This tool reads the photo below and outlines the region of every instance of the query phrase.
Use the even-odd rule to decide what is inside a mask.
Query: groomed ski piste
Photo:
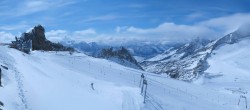
[[[206,72],[214,73],[216,77],[218,71],[222,76],[215,80],[210,77],[210,79],[206,77],[200,79],[193,83],[189,83],[168,78],[163,75],[158,75],[122,66],[113,62],[107,60],[94,58],[81,53],[74,53],[71,55],[67,52],[54,52],[32,51],[30,55],[26,54],[14,49],[9,48],[5,46],[0,46],[0,63],[8,68],[9,70],[2,68],[3,78],[3,87],[0,88],[0,99],[4,104],[3,110],[241,110],[246,109],[244,99],[238,104],[240,96],[243,95],[249,98],[250,83],[249,79],[250,73],[246,74],[247,70],[249,73],[249,67],[245,67],[244,70],[245,74],[241,75],[237,75],[239,81],[235,83],[230,79],[232,75],[225,75],[222,70],[220,71],[216,68],[218,65],[211,66]],[[148,84],[145,103],[144,103],[144,93],[142,94],[139,85],[142,73],[144,73]],[[213,64],[220,60],[212,58],[219,58],[220,52],[218,49],[218,57],[213,57],[209,60],[209,64]],[[224,74],[230,83],[222,83],[224,79]],[[244,43],[243,43],[245,47],[250,47],[249,43]],[[246,93],[237,93],[241,90]],[[230,92],[230,90],[234,90],[237,92]],[[93,90],[90,83],[93,83]],[[245,52],[249,56],[249,52]],[[238,44],[233,44],[237,47]]]

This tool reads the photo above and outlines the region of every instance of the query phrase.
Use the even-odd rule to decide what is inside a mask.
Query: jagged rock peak
[[[115,61],[116,62],[125,66],[126,66],[134,68],[143,70],[142,69],[142,68],[136,60],[125,47],[121,47],[117,49],[113,49],[112,47],[110,48],[102,49],[100,53],[97,56],[97,57],[102,58],[103,58]]]
[[[22,35],[20,38],[16,38],[16,42],[13,42],[13,47],[15,48],[16,46],[16,48],[18,47],[22,48],[22,46],[21,47],[17,45],[25,45],[24,44],[25,42],[29,42],[32,41],[32,47],[31,45],[32,49],[33,50],[37,50],[54,51],[74,51],[74,49],[69,47],[66,47],[59,43],[54,43],[46,39],[45,33],[45,29],[42,25],[38,25],[34,27],[30,32],[26,33],[26,32],[22,34]],[[20,49],[18,50],[22,50],[24,49]]]
[[[40,38],[44,40],[46,40],[45,34],[45,30],[43,26],[39,24],[40,25],[35,26],[34,29],[32,29],[31,33],[32,31],[32,34],[36,35],[33,37],[37,37]]]

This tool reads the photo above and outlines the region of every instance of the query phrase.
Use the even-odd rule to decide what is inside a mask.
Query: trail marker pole
[[[91,86],[92,90],[96,90],[94,88],[94,83],[92,81]]]
[[[146,86],[145,89],[144,99],[144,103],[146,103],[146,98],[147,88],[147,80],[145,78],[143,81],[143,85],[145,85]]]
[[[144,76],[145,77],[143,73],[142,72],[141,76],[139,87],[141,87],[141,83],[143,83],[141,81],[144,80]]]
[[[143,93],[144,85],[142,85],[141,91],[141,95]]]

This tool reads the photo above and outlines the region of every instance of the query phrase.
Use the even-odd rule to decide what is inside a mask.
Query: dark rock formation
[[[115,62],[125,66],[130,67],[137,69],[139,69],[143,70],[141,66],[140,66],[136,60],[129,52],[126,48],[122,47],[119,49],[114,50],[113,48],[102,49],[100,53],[95,56],[99,58],[104,58]]]
[[[31,31],[27,33],[23,33],[21,37],[15,39],[17,40],[12,42],[14,48],[16,48],[23,51],[23,45],[25,46],[26,44],[23,44],[31,41],[32,41],[31,45],[33,46],[29,47],[33,50],[37,50],[54,51],[74,51],[74,49],[69,47],[65,47],[59,43],[54,43],[46,39],[45,34],[45,30],[43,26],[39,25],[36,25]],[[24,52],[29,53],[25,51],[24,51]],[[30,44],[30,43],[27,44],[27,45]]]

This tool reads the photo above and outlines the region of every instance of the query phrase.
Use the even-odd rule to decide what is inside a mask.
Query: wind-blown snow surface
[[[240,82],[245,80],[250,81],[250,64],[249,66],[250,60],[250,38],[244,38],[246,39],[242,39],[240,42],[233,44],[229,45],[225,45],[214,51],[212,56],[208,59],[208,62],[210,66],[208,70],[205,72],[208,72],[212,74],[218,74],[222,76],[221,78],[223,78],[223,81],[219,80],[218,81],[222,82],[226,82],[231,81],[236,82],[240,81]],[[216,78],[213,79],[220,79],[220,77]]]
[[[175,80],[149,73],[145,73],[148,83],[148,87],[146,103],[143,105],[143,96],[141,95],[139,86],[141,71],[121,66],[106,60],[93,58],[79,53],[75,53],[71,55],[67,52],[46,52],[34,51],[29,55],[20,52],[16,50],[5,47],[0,47],[0,63],[10,68],[7,70],[2,68],[3,72],[3,82],[4,88],[0,88],[0,99],[5,105],[4,110],[84,110],[164,110],[230,110],[241,109],[237,106],[238,96],[206,88],[199,85],[191,84]],[[94,91],[91,87],[91,83],[94,83]]]

